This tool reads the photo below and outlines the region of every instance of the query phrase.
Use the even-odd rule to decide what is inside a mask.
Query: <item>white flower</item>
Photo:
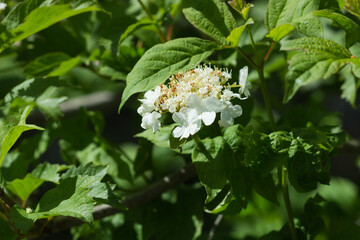
[[[7,6],[7,4],[5,3],[0,3],[0,10],[4,10]]]
[[[195,109],[197,112],[199,119],[201,119],[204,123],[207,126],[211,125],[214,121],[216,117],[216,111],[214,111],[218,109],[212,109],[217,107],[216,106],[213,102],[217,100],[219,103],[221,102],[217,99],[213,97],[202,99],[196,94],[190,94],[187,98],[187,104],[191,109]],[[215,105],[214,107],[211,105]],[[214,101],[211,100],[214,99]]]
[[[246,66],[241,69],[240,68],[239,75],[239,85],[241,86],[239,90],[240,96],[243,95],[246,97],[242,98],[240,97],[241,100],[245,100],[246,99],[250,96],[250,92],[249,90],[251,87],[251,83],[249,82],[247,82],[248,71],[248,67]]]
[[[172,135],[176,138],[187,138],[191,135],[193,135],[199,131],[201,127],[201,119],[199,118],[197,110],[185,107],[183,107],[179,112],[175,112],[172,116],[172,117],[175,122],[181,124],[173,130]]]
[[[161,124],[159,120],[157,119],[161,117],[161,114],[157,112],[153,111],[155,112],[147,113],[145,114],[142,119],[141,127],[145,129],[147,129],[151,128],[154,133],[160,128]]]
[[[224,127],[228,127],[233,125],[234,123],[234,118],[238,117],[242,115],[242,109],[240,105],[232,105],[231,102],[227,101],[226,100],[224,109],[221,112],[221,116],[220,114],[221,121],[220,121],[222,126]]]
[[[159,86],[157,86],[154,91],[148,90],[144,95],[145,98],[140,100],[142,103],[138,110],[138,113],[143,116],[144,114],[152,112],[154,109],[155,111],[156,106],[155,104],[161,94],[161,87]]]
[[[29,214],[33,212],[33,210],[29,207],[26,208],[26,213]]]

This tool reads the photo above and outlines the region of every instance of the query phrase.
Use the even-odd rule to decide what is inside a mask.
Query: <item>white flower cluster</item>
[[[142,103],[137,112],[142,116],[142,120],[141,127],[145,129],[151,128],[154,133],[160,128],[161,124],[160,120],[161,114],[168,112],[172,113],[172,118],[178,125],[171,134],[176,138],[187,138],[191,135],[193,135],[199,131],[203,122],[207,126],[211,125],[215,120],[217,113],[220,113],[220,123],[224,128],[233,125],[234,119],[242,114],[242,109],[240,105],[233,105],[230,99],[237,98],[244,101],[250,94],[249,89],[250,85],[246,81],[248,73],[248,67],[241,68],[239,75],[239,85],[230,85],[227,81],[231,78],[231,74],[226,70],[213,69],[209,66],[199,66],[194,69],[189,71],[184,74],[180,73],[171,77],[167,85],[161,84],[154,89],[146,92],[143,99],[139,99]],[[239,87],[239,93],[234,93],[231,87]]]

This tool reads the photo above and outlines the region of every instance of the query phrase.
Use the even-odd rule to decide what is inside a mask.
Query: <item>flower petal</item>
[[[179,126],[175,128],[172,133],[173,137],[178,138],[180,138],[182,135],[184,131],[184,127]]]
[[[216,117],[216,113],[214,112],[205,112],[201,114],[201,118],[205,125],[207,126],[211,125],[214,121]]]

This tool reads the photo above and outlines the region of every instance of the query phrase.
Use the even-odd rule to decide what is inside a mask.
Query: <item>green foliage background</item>
[[[246,2],[241,0],[226,1],[214,0],[10,0],[0,13],[0,240],[40,238],[60,239],[247,239],[360,239],[360,212],[358,183],[342,177],[331,177],[331,163],[336,154],[344,168],[349,164],[343,154],[350,154],[354,160],[359,154],[359,103],[357,94],[360,86],[360,0],[264,0]],[[243,115],[232,126],[225,129],[217,126],[205,127],[194,137],[181,142],[170,135],[175,125],[168,124],[155,133],[140,128],[140,116],[135,112],[140,103],[135,97],[165,81],[172,75],[192,69],[201,62],[232,70],[233,82],[237,81],[239,69],[248,65],[250,69],[248,80],[253,84],[251,97],[242,103]],[[195,176],[139,206],[133,207],[126,199],[154,186],[175,171],[191,164],[197,169]],[[55,233],[59,216],[77,218],[85,223],[61,233]],[[95,205],[107,204],[120,212],[95,221],[93,215]],[[351,116],[335,113],[336,105],[354,108]],[[355,123],[344,130],[342,124],[348,117]],[[292,212],[285,197],[289,190]],[[166,116],[161,120],[167,124],[171,120]]]

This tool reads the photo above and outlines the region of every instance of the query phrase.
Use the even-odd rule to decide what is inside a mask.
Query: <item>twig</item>
[[[15,205],[15,202],[4,192],[3,188],[0,187],[0,201],[2,201],[11,208],[11,207]]]
[[[157,182],[141,191],[137,193],[124,197],[123,203],[126,207],[130,209],[135,208],[144,204],[158,197],[163,193],[183,182],[195,175],[195,168],[193,164],[189,164],[177,171],[163,178]],[[44,234],[50,235],[54,233],[59,232],[84,223],[80,220],[75,218],[69,217],[55,217],[48,225],[44,230]],[[103,204],[101,205],[95,206],[93,214],[94,221],[102,218],[113,215],[122,211],[108,205]]]
[[[210,231],[209,233],[208,240],[212,240],[214,236],[215,232],[216,229],[218,225],[219,225],[223,218],[223,215],[221,214],[219,214],[216,218],[214,222],[213,226]]]

